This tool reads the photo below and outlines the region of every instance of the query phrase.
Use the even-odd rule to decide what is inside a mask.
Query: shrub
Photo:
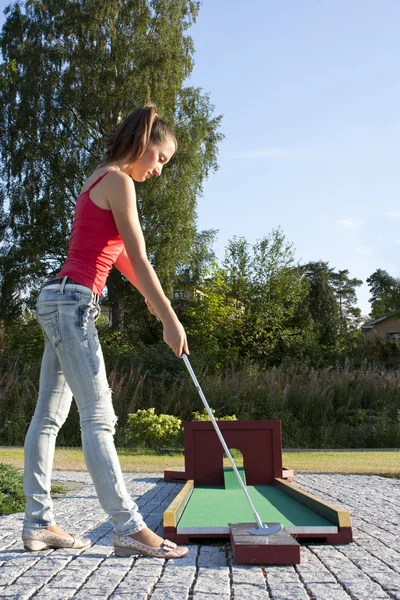
[[[177,439],[181,431],[181,420],[171,415],[164,414],[156,415],[154,407],[149,409],[139,410],[135,413],[128,415],[127,437],[128,441],[138,445],[152,448],[156,448],[161,444],[171,444]]]
[[[23,489],[23,478],[21,473],[12,467],[6,464],[0,464],[0,514],[5,515],[23,511],[25,507],[25,497]]]
[[[33,315],[25,314],[21,319],[8,323],[4,335],[4,353],[7,357],[11,357],[13,361],[20,358],[23,363],[36,362],[40,360],[42,356],[44,347],[44,341],[42,332],[39,324]]]
[[[211,421],[210,417],[205,407],[202,412],[198,411],[192,413],[193,422],[194,421]],[[237,419],[238,418],[234,415],[221,417],[215,417],[215,411],[214,409],[210,409],[213,415],[217,420],[222,421],[236,421]]]
[[[24,511],[26,502],[23,487],[23,474],[18,470],[9,465],[0,462],[0,515],[6,515]],[[68,491],[67,487],[61,484],[51,485],[51,494],[62,494]]]

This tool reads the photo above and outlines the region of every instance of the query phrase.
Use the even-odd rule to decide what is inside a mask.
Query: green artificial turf
[[[179,528],[198,527],[228,527],[230,523],[253,522],[254,516],[243,492],[240,487],[227,489],[221,487],[213,488],[203,486],[194,489],[189,502],[179,522]],[[285,526],[327,526],[332,527],[332,523],[317,514],[279,489],[274,486],[247,486],[247,490],[258,514],[263,522],[278,522]]]

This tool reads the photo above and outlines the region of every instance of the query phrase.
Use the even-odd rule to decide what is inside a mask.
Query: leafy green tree
[[[356,288],[362,284],[361,280],[355,278],[349,279],[349,270],[343,270],[336,272],[329,265],[327,261],[308,262],[301,267],[310,284],[308,304],[311,315],[316,326],[318,344],[329,353],[344,351],[352,337],[357,334],[361,319],[361,311],[356,305],[357,300]]]
[[[264,361],[270,364],[278,364],[284,359],[290,356],[302,356],[308,343],[310,320],[304,309],[305,300],[308,293],[308,286],[295,262],[293,245],[288,243],[280,228],[272,231],[270,235],[259,240],[251,249],[244,238],[234,238],[228,244],[224,263],[227,270],[227,280],[230,284],[232,296],[242,303],[243,316],[239,323],[241,330],[236,332],[240,340],[241,356]]]
[[[248,303],[251,285],[251,261],[250,246],[246,239],[247,238],[234,236],[227,244],[225,251],[224,266],[226,270],[229,284],[232,296],[244,304]]]
[[[215,242],[217,234],[217,230],[206,230],[195,233],[186,261],[178,266],[177,271],[177,276],[175,285],[184,289],[194,288],[199,285],[213,273],[217,261],[213,246]]]
[[[218,367],[222,367],[237,359],[239,354],[238,337],[237,332],[240,331],[243,318],[243,311],[240,304],[232,296],[225,270],[216,266],[213,273],[202,283],[201,288],[193,289],[193,296],[187,306],[182,319],[187,331],[190,347],[196,354],[206,358],[208,363]]]
[[[291,268],[295,264],[294,257],[294,248],[292,243],[288,243],[281,229],[279,228],[273,230],[271,234],[256,242],[253,248],[253,261],[251,265],[252,278],[253,282],[253,291],[258,285],[261,289],[279,273],[285,268]]]
[[[370,290],[371,295],[370,302],[372,307],[371,309],[370,318],[373,319],[388,315],[394,314],[400,311],[400,280],[396,279],[388,274],[387,271],[378,268],[367,280]]]
[[[183,324],[187,321],[185,312],[193,297],[193,293],[214,270],[216,263],[216,258],[212,247],[216,236],[215,229],[195,233],[194,238],[189,250],[188,258],[177,266],[176,275],[172,296],[172,303]],[[139,294],[131,293],[127,289],[125,293],[118,296],[125,299],[124,329],[129,335],[132,340],[138,341],[148,344],[153,344],[162,339],[162,326],[147,310],[143,310],[143,300]],[[121,280],[121,285],[126,285],[128,289],[130,284]],[[115,272],[111,272],[109,279],[113,277]]]
[[[307,352],[307,341],[309,337],[310,318],[303,310],[308,291],[307,283],[296,266],[283,268],[260,288],[258,284],[255,288],[256,294],[252,301],[246,308],[242,330],[243,354],[249,358],[258,359],[276,365],[288,358],[302,358]]]
[[[139,210],[150,257],[167,292],[172,290],[177,266],[188,255],[195,232],[196,202],[208,173],[216,169],[217,146],[221,136],[219,129],[221,118],[214,116],[209,97],[198,88],[183,86],[193,67],[193,42],[187,31],[198,15],[199,2],[184,0],[67,0],[25,0],[8,6],[0,40],[3,62],[0,66],[0,144],[2,160],[0,174],[9,208],[7,212],[15,263],[25,267],[18,272],[20,284],[35,290],[43,279],[56,273],[65,259],[76,198],[83,182],[103,156],[103,135],[115,128],[120,119],[136,107],[153,100],[157,103],[159,114],[175,128],[180,148],[159,181],[137,186]],[[121,275],[114,273],[107,286],[113,308],[114,326],[118,328],[123,321],[121,307],[133,289],[121,283]],[[7,285],[6,294],[11,295],[20,289],[13,278]],[[11,250],[4,250],[5,259]]]
[[[330,284],[333,270],[328,267],[328,262],[318,261],[316,262],[309,262],[301,267],[302,271],[308,280],[309,284],[308,306],[313,320],[316,326],[318,344],[324,347],[330,346],[334,344],[337,338],[339,331],[339,312],[334,292]]]
[[[356,305],[357,301],[356,288],[362,285],[363,281],[356,278],[349,279],[349,270],[341,270],[336,273],[332,272],[331,279],[331,285],[334,291],[338,306],[340,322],[340,327],[341,335],[345,335],[350,332],[350,333],[359,327],[361,323],[361,311]]]

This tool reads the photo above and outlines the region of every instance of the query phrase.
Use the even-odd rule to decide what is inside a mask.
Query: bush
[[[181,430],[181,420],[171,415],[162,414],[157,415],[154,408],[139,410],[133,414],[128,414],[127,441],[146,447],[155,448],[162,444],[173,444],[177,440]]]
[[[400,446],[400,425],[397,421],[400,392],[400,369],[383,367],[381,363],[395,365],[400,346],[367,340],[363,344],[371,350],[372,361],[363,360],[336,362],[325,368],[313,369],[305,362],[293,362],[289,357],[279,366],[271,368],[265,363],[250,361],[234,362],[229,368],[217,369],[202,356],[192,356],[191,362],[206,397],[219,419],[279,419],[282,423],[283,446],[294,448],[395,447]],[[129,447],[135,439],[146,445],[174,444],[178,447],[183,440],[181,430],[177,435],[158,439],[153,432],[148,440],[144,431],[129,435],[128,415],[140,410],[153,409],[155,420],[165,413],[181,420],[208,420],[208,416],[184,365],[163,342],[147,345],[132,341],[127,335],[112,331],[104,319],[99,319],[99,333],[104,353],[109,384],[113,392],[113,403],[118,419],[115,442],[118,447]],[[0,444],[22,446],[37,400],[43,339],[39,326],[33,318],[26,317],[6,327],[3,351],[0,355]],[[78,411],[74,402],[68,417],[57,438],[57,446],[82,446]]]
[[[41,328],[35,317],[29,314],[26,314],[18,320],[8,323],[5,329],[4,338],[4,354],[9,357],[14,361],[19,358],[23,363],[27,363],[31,362],[35,363],[41,359],[44,347],[44,340]]]
[[[211,421],[210,417],[205,407],[202,412],[198,411],[192,413],[193,421]],[[217,420],[222,421],[236,421],[237,419],[236,415],[221,417],[215,417],[215,411],[214,409],[210,409],[213,415]]]
[[[5,515],[23,511],[25,507],[25,497],[23,489],[23,477],[21,472],[6,464],[0,463],[0,514]]]
[[[0,515],[6,515],[25,511],[26,500],[23,488],[23,474],[19,471],[11,466],[0,462]],[[68,491],[67,487],[61,484],[51,485],[51,494],[62,494]]]

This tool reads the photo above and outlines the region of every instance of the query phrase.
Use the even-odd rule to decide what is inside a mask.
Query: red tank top
[[[124,244],[115,223],[112,211],[98,207],[90,198],[89,193],[93,188],[108,172],[99,177],[88,189],[80,194],[77,200],[69,245],[68,255],[57,277],[67,276],[80,284],[89,288],[96,294],[102,296],[102,291],[105,285],[107,277],[115,261],[123,249]]]

